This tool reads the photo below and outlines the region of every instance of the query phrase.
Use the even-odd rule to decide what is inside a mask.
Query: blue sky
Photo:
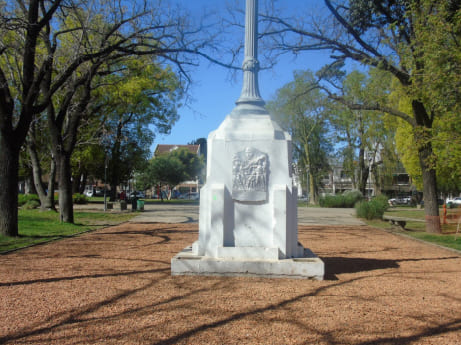
[[[210,131],[215,130],[235,106],[235,101],[239,98],[242,84],[242,73],[238,72],[232,80],[228,70],[217,65],[213,65],[206,61],[202,61],[199,67],[191,73],[194,82],[190,90],[191,100],[186,107],[179,108],[180,119],[173,128],[170,135],[157,135],[154,144],[153,149],[159,144],[185,144],[191,141],[202,137],[207,138]],[[259,73],[260,94],[266,102],[273,98],[277,89],[281,88],[285,84],[292,81],[293,71],[301,69],[309,69],[315,71],[326,64],[328,59],[328,54],[324,52],[314,52],[307,54],[303,54],[296,59],[287,54],[272,70],[264,70]],[[199,16],[205,6],[209,10],[214,10],[225,15],[226,7],[226,0],[184,0],[179,2]],[[288,4],[296,8],[305,7],[306,0],[285,0],[284,5]],[[236,0],[235,3],[244,7],[245,0]],[[321,3],[319,0],[309,0],[309,5]],[[243,41],[244,34],[243,29],[240,36]]]

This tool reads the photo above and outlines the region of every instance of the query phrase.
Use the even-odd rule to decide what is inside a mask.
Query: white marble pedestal
[[[297,192],[292,182],[291,159],[291,139],[288,133],[283,131],[272,119],[263,107],[245,104],[237,106],[216,131],[210,133],[208,140],[207,184],[201,189],[200,198],[199,237],[196,242],[176,255],[171,262],[171,275],[212,275],[235,276],[247,275],[251,276],[322,279],[324,275],[324,264],[315,254],[298,243],[297,228]]]
[[[257,58],[257,0],[246,0],[245,46],[245,56],[242,67],[244,73],[242,92],[235,109],[225,119],[218,129],[209,135],[208,146],[207,181],[200,194],[199,239],[174,257],[171,262],[171,275],[205,275],[281,277],[323,279],[324,273],[324,265],[322,261],[298,242],[297,229],[297,193],[292,180],[291,147],[291,137],[274,122],[264,107],[264,102],[259,94],[258,79],[259,62]]]

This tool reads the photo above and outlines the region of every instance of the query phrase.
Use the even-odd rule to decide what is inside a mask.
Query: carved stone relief
[[[247,147],[244,151],[238,152],[233,156],[232,181],[232,196],[234,200],[243,201],[266,201],[267,197],[268,162],[267,154],[253,148]]]

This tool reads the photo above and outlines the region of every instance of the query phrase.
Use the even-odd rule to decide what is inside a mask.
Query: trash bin
[[[131,200],[132,211],[136,211],[137,207],[137,198],[135,197],[134,196]]]
[[[125,200],[121,200],[120,203],[120,208],[123,212],[123,210],[127,210],[127,204]]]
[[[137,209],[140,211],[144,211],[144,201],[142,200],[137,200]]]

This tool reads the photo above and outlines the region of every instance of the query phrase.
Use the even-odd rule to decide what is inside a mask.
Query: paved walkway
[[[196,204],[184,204],[157,203],[153,204],[145,204],[145,210],[131,220],[132,223],[197,223],[199,216],[199,206]],[[354,209],[308,207],[298,207],[298,223],[301,225],[365,225],[365,223],[356,218]],[[103,209],[103,204],[92,203],[84,205],[74,205],[74,209],[87,210],[97,210],[99,211]],[[131,206],[128,206],[130,211]]]
[[[198,205],[153,204],[145,205],[145,211],[138,216],[132,219],[131,222],[142,223],[193,223],[198,222],[199,210]],[[298,223],[301,225],[365,225],[363,222],[356,218],[354,209],[346,209],[314,208],[300,207],[298,210]]]

